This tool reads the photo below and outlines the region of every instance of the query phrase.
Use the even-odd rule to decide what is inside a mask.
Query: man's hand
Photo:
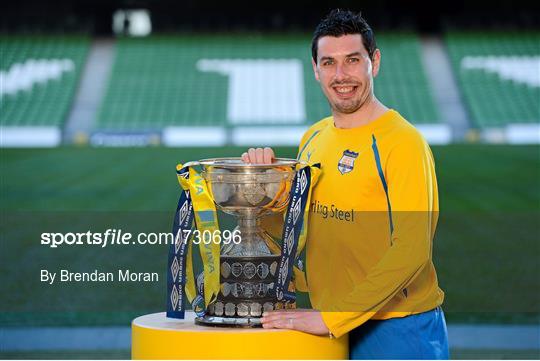
[[[274,151],[268,147],[263,148],[251,148],[246,152],[241,155],[242,159],[245,163],[258,164],[271,164],[275,158]]]
[[[329,331],[322,318],[320,311],[312,310],[278,310],[276,311],[264,312],[261,320],[263,328],[272,328],[296,330],[316,335],[322,335],[327,336],[329,335]]]

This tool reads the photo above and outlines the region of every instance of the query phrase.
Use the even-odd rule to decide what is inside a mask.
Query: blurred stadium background
[[[374,29],[382,55],[382,68],[374,86],[381,101],[403,113],[429,140],[436,158],[441,200],[441,220],[435,242],[435,256],[441,285],[447,294],[446,307],[453,358],[540,358],[540,265],[540,6],[535,2],[518,1],[506,2],[473,1],[462,5],[447,0],[428,4],[385,1],[371,2],[338,1],[325,5],[305,1],[239,4],[212,0],[175,2],[170,0],[54,1],[21,0],[4,2],[0,17],[0,104],[1,234],[2,308],[0,312],[0,358],[129,358],[129,322],[137,314],[163,311],[164,283],[148,289],[138,296],[148,301],[135,312],[97,312],[97,308],[70,311],[70,304],[65,300],[65,313],[41,311],[31,288],[24,287],[17,275],[26,271],[9,268],[8,257],[35,263],[34,243],[28,239],[20,243],[18,231],[26,226],[8,222],[14,212],[161,212],[173,215],[178,191],[174,171],[176,163],[206,157],[237,156],[248,146],[274,145],[280,155],[294,157],[301,135],[310,125],[329,114],[329,107],[313,77],[310,61],[310,36],[319,19],[335,6],[361,11]],[[152,254],[140,262],[165,269],[165,253]],[[34,349],[21,345],[16,337],[43,338]],[[89,344],[75,340],[77,332],[90,332]],[[12,306],[21,300],[31,299],[25,311]],[[87,303],[99,302],[88,295]]]

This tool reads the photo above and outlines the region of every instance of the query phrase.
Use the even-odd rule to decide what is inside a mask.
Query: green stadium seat
[[[198,62],[202,59],[231,59],[237,61],[252,59],[298,59],[302,65],[303,91],[305,115],[290,118],[246,119],[237,121],[243,124],[292,124],[309,125],[330,114],[329,105],[313,77],[310,55],[310,37],[305,35],[285,36],[274,35],[260,36],[208,35],[178,35],[174,36],[154,36],[142,39],[122,38],[117,41],[116,57],[106,93],[100,110],[96,127],[103,130],[158,130],[168,126],[220,126],[227,127],[236,124],[228,114],[228,93],[230,85],[227,74],[212,69],[208,71],[199,69],[202,65]],[[384,103],[400,112],[413,123],[437,123],[440,118],[436,109],[422,65],[418,37],[410,32],[378,35],[378,42],[383,54],[381,74],[376,80],[375,91]],[[213,63],[206,63],[210,68],[218,66]],[[283,102],[282,107],[290,106]]]
[[[0,97],[0,126],[61,126],[67,116],[85,58],[89,48],[89,38],[81,36],[0,36],[0,69],[2,76],[2,93]],[[55,73],[54,66],[63,66],[64,62],[69,62],[71,66],[66,66],[61,73]],[[11,72],[17,67],[23,67],[27,65],[24,71],[15,76]],[[25,89],[22,79],[26,79],[28,83]],[[39,81],[40,76],[44,76],[45,80]],[[38,65],[30,59],[38,60]]]
[[[466,104],[469,110],[470,115],[476,126],[482,128],[501,128],[514,123],[540,123],[540,69],[538,65],[534,66],[540,61],[540,32],[449,32],[446,36],[446,41],[451,61]],[[523,66],[514,66],[512,78],[502,75],[503,70],[507,72],[512,65],[507,63],[496,70],[488,70],[487,59],[503,62],[513,58],[513,61],[527,58],[535,57],[537,63],[532,63],[531,69],[526,77],[528,81],[536,80],[538,85],[525,84],[515,72],[526,71]],[[470,62],[477,62],[473,67]]]

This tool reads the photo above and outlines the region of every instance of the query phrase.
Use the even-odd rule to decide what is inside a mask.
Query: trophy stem
[[[239,214],[237,212],[237,226],[234,231],[239,232],[240,238],[240,243],[235,244],[231,243],[222,247],[221,251],[221,255],[224,256],[259,257],[279,255],[280,251],[279,246],[273,238],[261,227],[260,214],[259,212],[243,212]]]
[[[240,230],[243,234],[250,234],[257,233],[258,230],[260,226],[260,220],[253,214],[248,214],[244,216],[240,216],[238,219],[238,226]]]

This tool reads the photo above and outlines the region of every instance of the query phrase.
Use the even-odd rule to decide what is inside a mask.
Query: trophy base
[[[195,317],[195,324],[203,326],[224,327],[230,327],[253,328],[258,328],[262,327],[260,317],[248,317],[244,318],[226,317],[222,317],[206,315],[204,317]]]

